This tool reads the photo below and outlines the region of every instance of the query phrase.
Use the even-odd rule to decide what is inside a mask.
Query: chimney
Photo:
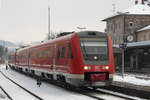
[[[142,0],[141,4],[142,2],[142,5],[146,4],[144,2],[144,0]]]
[[[135,5],[139,4],[138,3],[138,0],[135,0]]]

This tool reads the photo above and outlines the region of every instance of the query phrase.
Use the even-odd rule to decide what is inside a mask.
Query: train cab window
[[[61,57],[64,58],[65,56],[65,47],[62,48]]]
[[[73,58],[72,53],[71,44],[69,42],[68,47],[68,52],[67,57],[69,58]]]
[[[57,57],[59,60],[60,56],[60,51],[58,47],[57,53]]]

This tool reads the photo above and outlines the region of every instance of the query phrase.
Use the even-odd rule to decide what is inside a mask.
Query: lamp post
[[[50,0],[48,0],[48,40],[52,39],[51,38],[50,25]]]
[[[123,39],[122,44],[119,45],[120,48],[122,48],[122,78],[124,78],[124,74],[125,60],[125,50],[127,46],[125,39],[125,15],[129,13],[130,12],[121,13],[123,12],[117,12],[118,14],[123,15],[123,26],[122,37]]]

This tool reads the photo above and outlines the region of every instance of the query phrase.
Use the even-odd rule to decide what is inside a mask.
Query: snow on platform
[[[125,74],[124,77],[123,77],[119,75],[115,75],[113,81],[112,85],[123,87],[134,89],[140,90],[148,92],[150,92],[150,78],[146,77],[145,79],[144,76],[135,75],[131,74]]]

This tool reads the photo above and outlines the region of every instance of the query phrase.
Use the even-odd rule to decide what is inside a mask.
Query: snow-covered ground
[[[4,92],[0,89],[0,100],[10,100],[9,97],[8,99]]]
[[[124,77],[123,77],[119,75],[115,75],[113,81],[124,82],[133,84],[137,85],[146,86],[150,86],[150,80],[146,80],[141,78],[141,79],[137,77],[141,77],[137,75],[127,74],[125,74]],[[143,76],[143,78],[144,78],[144,77]],[[147,76],[147,78],[148,78],[148,77]]]
[[[0,70],[9,77],[18,83],[31,91],[36,94],[40,96],[46,100],[54,99],[57,100],[93,100],[92,98],[76,93],[68,91],[62,88],[43,82],[40,88],[36,84],[36,80],[14,71],[10,69],[6,70],[4,65],[0,65]],[[143,85],[150,86],[150,80],[145,80],[137,78],[136,77],[135,75],[128,75],[126,74],[123,79],[121,76],[117,75],[114,76],[114,81],[118,81],[131,83],[137,85]],[[20,96],[23,96],[21,92],[21,90],[15,90],[15,92],[12,92],[14,87],[14,86],[5,79],[4,78],[4,77],[0,75],[0,86],[3,86],[4,89],[8,91],[7,92],[11,94],[11,96],[15,97],[16,93],[17,95],[21,95],[14,99],[16,100],[20,100]],[[26,100],[28,99],[25,97],[21,98],[21,99],[22,100]],[[8,100],[8,98],[6,99],[0,98],[0,100]],[[2,94],[1,90],[0,92],[0,96]],[[112,98],[112,100],[117,100],[113,98]]]
[[[42,83],[41,87],[38,87],[36,84],[36,80],[33,79],[29,77],[27,77],[24,75],[18,73],[9,69],[9,70],[6,71],[4,66],[0,66],[0,70],[9,77],[20,84],[21,85],[28,89],[34,93],[39,95],[40,96],[45,100],[51,100],[49,99],[58,100],[93,100],[92,98],[76,93],[68,91],[62,88],[46,83]],[[1,75],[0,77],[0,85],[3,85],[3,88],[7,90],[9,90],[13,89],[13,88],[8,81],[8,84],[5,79],[4,81]],[[19,95],[21,91],[19,90],[12,93],[8,91],[7,92],[14,97],[13,95],[17,94]],[[21,97],[23,98],[19,99],[19,97],[17,97],[14,100],[30,100],[25,98],[27,97]],[[0,98],[0,100],[4,100],[2,99]]]

